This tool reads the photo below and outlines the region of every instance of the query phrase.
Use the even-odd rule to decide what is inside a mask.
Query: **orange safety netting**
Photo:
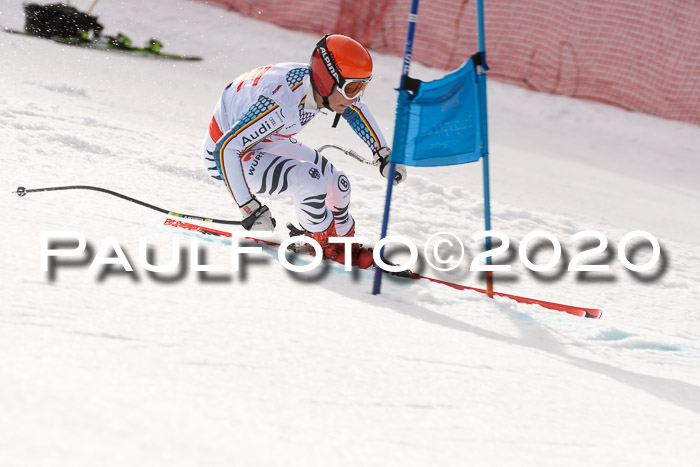
[[[600,101],[633,110],[678,120],[700,124],[700,1],[678,0],[592,0],[585,2],[562,0],[485,0],[486,47],[491,76],[540,91]],[[410,0],[207,0],[232,9],[242,14],[284,27],[319,34],[334,32],[352,36],[372,50],[397,55],[403,54]],[[424,0],[419,7],[412,58],[426,65],[447,69],[455,69],[477,50],[475,0]]]

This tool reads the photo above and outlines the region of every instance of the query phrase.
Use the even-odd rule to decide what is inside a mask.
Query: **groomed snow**
[[[239,465],[243,466],[596,465],[696,465],[700,454],[700,359],[699,272],[700,128],[592,103],[489,82],[493,228],[507,234],[513,244],[512,273],[495,275],[497,291],[605,310],[602,320],[591,320],[427,283],[385,281],[381,296],[371,296],[371,273],[344,273],[340,267],[304,280],[285,271],[270,253],[249,261],[243,276],[229,272],[230,247],[216,239],[198,239],[207,263],[226,265],[227,273],[202,276],[185,268],[181,277],[150,276],[139,264],[139,237],[147,237],[159,263],[169,261],[174,238],[186,249],[190,236],[162,226],[165,216],[104,194],[81,191],[11,195],[16,188],[87,184],[108,188],[174,211],[237,219],[238,211],[225,191],[211,184],[201,167],[200,144],[219,93],[238,73],[269,62],[306,61],[317,38],[246,18],[220,8],[183,0],[103,1],[95,8],[109,35],[121,31],[139,43],[157,36],[169,51],[205,56],[204,62],[177,62],[81,49],[17,35],[0,34],[0,106],[2,249],[0,328],[0,462],[3,466]],[[395,189],[390,233],[408,237],[421,248],[432,234],[448,230],[465,241],[469,262],[482,246],[469,238],[483,229],[481,165],[409,170],[409,180]],[[580,230],[600,230],[610,241],[609,254],[594,258],[612,267],[609,273],[530,273],[517,258],[517,244],[533,230],[547,230],[562,242],[567,260],[581,247],[569,237]],[[133,273],[89,273],[89,262],[58,268],[53,279],[39,269],[41,231],[81,231],[94,253],[108,236],[116,238],[137,270]],[[386,186],[376,169],[329,150],[327,157],[349,174],[353,187],[352,211],[360,234],[378,240]],[[375,54],[375,77],[365,99],[391,140],[400,58]],[[627,232],[650,231],[662,245],[662,262],[653,271],[634,276],[619,264],[616,245]],[[332,116],[318,116],[298,138],[316,147],[333,142],[371,155],[346,125],[331,131]],[[21,1],[0,1],[0,26],[22,28]],[[423,273],[481,287],[484,281],[465,264],[448,276],[425,267]],[[294,220],[292,207],[286,200],[266,200],[278,222]],[[413,75],[432,80],[444,72],[413,64]],[[633,262],[645,263],[651,250],[641,247]],[[551,254],[545,247],[535,261],[545,263]]]

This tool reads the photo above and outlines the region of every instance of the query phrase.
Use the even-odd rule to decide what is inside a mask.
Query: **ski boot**
[[[360,243],[353,243],[351,246],[351,264],[361,269],[366,269],[370,267],[374,264],[372,249],[364,248]],[[336,244],[337,248],[337,258],[333,260],[343,264],[346,264],[345,251],[345,244]],[[354,237],[355,231],[355,222],[349,232],[341,237]]]
[[[345,245],[341,243],[329,243],[328,239],[331,237],[354,237],[355,225],[345,236],[338,235],[335,229],[335,220],[331,224],[324,232],[313,233],[306,230],[298,228],[289,222],[287,225],[291,237],[298,236],[307,236],[312,238],[320,244],[323,251],[323,257],[342,264],[346,264],[345,249]],[[373,265],[372,250],[363,247],[359,244],[355,243],[351,245],[351,255],[350,260],[352,266],[356,266],[362,269],[367,269]],[[313,247],[305,244],[305,248],[311,255],[315,256],[315,251]],[[297,248],[290,248],[294,251],[298,252]]]

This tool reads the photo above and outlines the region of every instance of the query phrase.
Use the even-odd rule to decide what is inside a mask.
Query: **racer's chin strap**
[[[321,95],[312,79],[311,81],[314,90],[322,99],[322,103],[324,108],[332,112],[334,112],[330,105],[329,98],[330,94],[335,90],[336,85],[333,85],[332,89],[328,96]],[[336,128],[341,116],[341,113],[336,113],[333,124],[332,123],[332,128]]]
[[[335,88],[335,84],[331,91],[331,93],[327,96],[320,96],[322,97],[322,101],[324,108],[328,109],[329,111],[333,111],[333,110],[330,105],[329,101],[329,97],[332,93]]]

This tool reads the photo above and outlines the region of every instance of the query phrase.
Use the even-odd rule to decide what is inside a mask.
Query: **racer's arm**
[[[342,115],[356,133],[368,146],[374,155],[382,148],[389,146],[381,131],[378,124],[366,105],[361,100],[354,104],[346,108]]]
[[[232,128],[217,141],[213,155],[221,176],[232,196],[241,210],[244,217],[244,227],[250,230],[262,227],[269,227],[268,225],[259,226],[269,215],[269,210],[256,200],[245,179],[242,166],[241,155],[250,150],[261,141],[282,129],[285,125],[283,114],[278,103],[268,97],[261,95],[256,103],[249,108],[240,120],[235,123]],[[260,230],[271,230],[270,227]],[[249,227],[246,223],[253,223]]]
[[[374,162],[379,168],[381,174],[386,178],[389,170],[389,157],[391,151],[376,121],[366,105],[361,100],[346,108],[342,115],[356,133],[368,146],[371,150],[374,157]],[[407,175],[405,166],[397,163],[394,181],[394,186],[406,179]]]

